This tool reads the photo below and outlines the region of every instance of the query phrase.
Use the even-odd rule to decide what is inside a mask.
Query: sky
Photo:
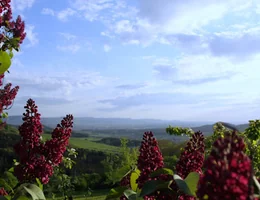
[[[251,119],[259,118],[260,104],[260,0],[254,0],[144,0],[12,0],[12,6],[15,18],[19,13],[25,22],[27,35],[20,52],[15,53],[10,70],[10,74],[6,75],[5,82],[21,86],[12,108],[8,111],[10,115],[22,115],[27,99],[32,98],[36,102],[43,117],[64,116],[71,113],[76,117],[104,117],[137,118],[194,121],[213,121],[246,122]]]

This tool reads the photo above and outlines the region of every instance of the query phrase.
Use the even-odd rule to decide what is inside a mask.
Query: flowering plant
[[[54,171],[54,167],[58,166],[63,160],[63,155],[66,150],[72,130],[73,124],[73,115],[69,115],[65,116],[59,125],[53,130],[51,139],[44,142],[41,136],[43,132],[43,127],[40,121],[40,115],[38,112],[38,108],[33,100],[29,99],[25,107],[26,111],[23,115],[23,119],[24,123],[19,127],[19,131],[21,138],[19,142],[14,146],[14,150],[20,159],[15,163],[14,172],[19,182],[15,188],[9,192],[12,197],[12,199],[16,199],[18,197],[23,196],[26,191],[30,193],[32,197],[36,194],[33,193],[39,193],[40,197],[34,198],[39,199],[45,199],[41,189],[35,184],[39,184],[40,187],[43,184],[47,184]],[[7,200],[11,198],[5,190],[1,188],[0,195],[5,196]],[[65,163],[69,164],[68,162]]]
[[[12,50],[14,49],[18,52],[20,46],[23,42],[26,36],[25,29],[25,24],[23,20],[22,22],[21,16],[18,16],[16,20],[13,20],[12,13],[11,5],[11,0],[1,0],[0,3],[0,87],[3,86],[4,74],[8,69],[11,65],[11,60],[13,56]],[[7,113],[3,113],[3,110],[7,110],[11,106],[14,99],[20,87],[17,86],[13,88],[11,83],[7,83],[0,91],[0,128],[6,124],[3,121],[4,118],[7,118]]]
[[[260,186],[254,173],[251,157],[247,155],[247,151],[248,143],[245,143],[245,138],[243,134],[239,132],[231,126],[224,124],[233,131],[227,131],[224,125],[218,122],[217,127],[223,131],[223,134],[219,134],[210,148],[209,154],[205,159],[205,140],[202,132],[196,132],[192,134],[190,139],[186,146],[182,151],[181,155],[174,172],[170,169],[164,168],[163,158],[156,140],[151,132],[145,132],[140,149],[140,154],[137,165],[138,169],[130,171],[121,181],[121,186],[117,188],[113,188],[108,195],[106,199],[111,199],[119,197],[122,199],[145,199],[149,200],[162,199],[198,200],[211,199],[219,199],[256,200],[259,196],[255,194],[260,192]],[[251,133],[251,135],[258,135],[258,133]]]
[[[3,89],[0,89],[0,128],[4,126],[5,126],[6,123],[2,120],[7,117],[7,113],[3,113],[4,110],[10,109],[19,89],[19,86],[12,88],[12,84],[10,83],[9,83],[5,85]],[[0,75],[0,86],[4,85],[3,84],[4,74],[2,75]]]
[[[44,142],[42,140],[41,135],[43,132],[43,127],[40,121],[40,115],[38,112],[38,108],[33,100],[29,99],[25,107],[26,111],[23,115],[23,119],[24,123],[19,127],[19,131],[21,136],[20,142],[15,145],[14,149],[16,153],[19,157],[19,164],[14,167],[14,172],[20,182],[34,182],[37,177],[43,184],[47,184],[49,182],[49,178],[53,173],[53,167],[58,166],[62,161],[64,152],[65,152],[71,135],[73,124],[73,116],[68,114],[54,130],[53,130],[51,139]]]
[[[22,44],[26,36],[25,29],[25,25],[24,21],[22,21],[20,14],[15,21],[14,19],[13,21],[11,5],[11,0],[1,0],[0,3],[0,23],[1,27],[0,38],[0,42],[1,46],[0,50],[2,51],[6,51],[7,50],[12,51],[13,48],[17,51],[19,51],[20,44]]]

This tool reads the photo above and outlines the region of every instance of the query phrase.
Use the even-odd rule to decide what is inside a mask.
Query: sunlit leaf
[[[131,173],[130,180],[130,185],[133,191],[137,191],[138,187],[138,183],[137,185],[136,181],[140,175],[140,171],[141,170],[137,169]]]
[[[6,72],[9,68],[11,65],[11,59],[8,53],[4,51],[0,51],[0,74],[4,74],[4,72]]]

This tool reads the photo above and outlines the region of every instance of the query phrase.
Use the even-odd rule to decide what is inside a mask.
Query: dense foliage
[[[192,200],[199,199],[239,199],[243,200],[250,199],[257,200],[260,189],[255,172],[252,160],[257,152],[254,146],[255,141],[258,141],[259,120],[255,121],[250,121],[249,127],[244,133],[240,133],[232,125],[225,123],[217,123],[214,129],[214,134],[205,141],[202,132],[196,132],[192,134],[190,140],[182,151],[181,155],[174,171],[163,166],[163,158],[157,145],[157,142],[152,133],[144,133],[143,141],[140,147],[140,155],[137,163],[138,169],[127,174],[127,176],[123,177],[121,187],[112,189],[106,199],[112,199],[118,196],[122,199],[182,199]],[[208,151],[205,152],[206,143],[208,146]],[[178,127],[174,129],[179,135]],[[205,157],[206,152],[209,152],[209,155]],[[131,176],[135,173],[135,179]]]

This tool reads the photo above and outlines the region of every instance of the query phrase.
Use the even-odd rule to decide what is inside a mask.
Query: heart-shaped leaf
[[[196,172],[193,172],[189,173],[187,177],[184,179],[186,180],[184,180],[193,196],[196,196],[197,187],[200,177],[200,175]]]
[[[136,181],[140,175],[140,171],[141,170],[137,169],[135,170],[131,173],[130,180],[130,184],[131,188],[133,191],[137,191],[138,189],[138,183],[137,185]]]
[[[11,65],[11,59],[8,53],[4,51],[0,51],[0,74],[4,74],[4,72],[6,72],[9,68]]]

